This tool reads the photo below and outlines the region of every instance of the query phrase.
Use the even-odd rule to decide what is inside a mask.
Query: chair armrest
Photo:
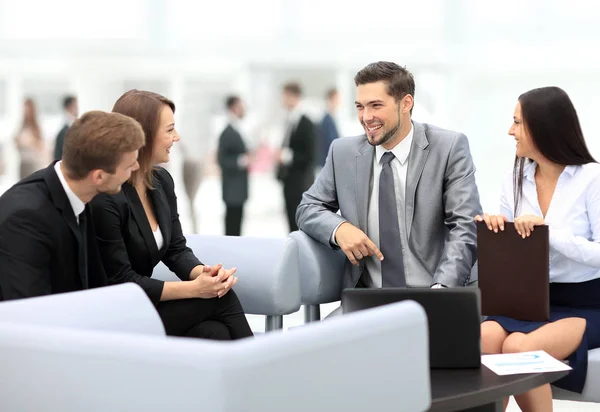
[[[303,412],[309,410],[341,410],[345,412],[361,412],[376,407],[380,410],[398,410],[413,412],[427,410],[431,403],[429,373],[427,323],[424,310],[417,303],[404,301],[346,315],[321,323],[314,323],[289,333],[268,334],[260,338],[223,342],[184,338],[90,331],[0,322],[0,396],[4,409],[13,411],[54,410],[67,412],[84,411],[142,410],[148,412],[171,410],[190,412],[200,409],[218,412],[257,411],[266,412]],[[366,355],[365,348],[377,348]]]
[[[341,294],[345,263],[347,258],[341,250],[335,251],[330,247],[322,244],[300,230],[290,233],[289,238],[295,242],[298,249],[298,253],[299,263],[298,264],[302,304],[307,305],[314,305],[336,301],[340,300]]]
[[[126,283],[118,285],[61,294],[0,302],[0,321],[8,321],[20,324],[65,327],[77,329],[148,334],[157,335],[165,335],[164,326],[154,306],[141,287],[134,283]]]
[[[222,263],[225,268],[237,267],[238,282],[234,289],[246,313],[251,314],[272,316],[289,314],[298,311],[300,307],[300,287],[297,275],[297,268],[286,265],[294,260],[285,256],[297,256],[295,245],[284,238],[268,238],[225,236],[193,235],[186,235],[187,244],[201,261],[208,265]],[[154,270],[152,277],[160,280],[171,281],[179,280],[164,264],[160,263]]]

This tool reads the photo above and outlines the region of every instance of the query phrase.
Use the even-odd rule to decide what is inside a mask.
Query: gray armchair
[[[552,386],[553,398],[563,400],[600,403],[600,391],[597,389],[600,388],[600,348],[588,351],[588,369],[586,378],[586,382],[582,394],[580,394]]]
[[[300,309],[300,288],[297,263],[298,264],[296,243],[287,238],[267,238],[199,235],[186,235],[187,243],[201,261],[209,265],[221,263],[227,268],[233,267],[237,268],[236,276],[240,279],[234,289],[246,313],[266,316],[265,330],[270,331],[283,328],[283,315],[294,313]],[[154,271],[153,278],[168,281],[179,280],[164,264],[160,263]]]
[[[297,250],[297,262],[289,261],[284,263],[297,268],[300,281],[301,304],[305,305],[305,322],[320,321],[320,304],[341,300],[342,279],[346,257],[342,250],[335,251],[312,238],[302,231],[294,231],[288,237]],[[281,258],[287,259],[294,258],[293,253]]]

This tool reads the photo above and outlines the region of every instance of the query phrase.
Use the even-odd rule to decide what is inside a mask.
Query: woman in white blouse
[[[573,371],[555,384],[569,390],[582,393],[587,371],[587,353],[589,349],[600,347],[600,166],[588,151],[575,109],[567,94],[558,87],[546,87],[529,91],[520,96],[514,111],[514,121],[509,131],[516,141],[516,158],[513,172],[503,185],[500,215],[476,216],[476,220],[485,222],[489,229],[497,232],[504,229],[504,222],[513,221],[519,234],[526,239],[537,226],[548,225],[550,236],[550,322],[536,322],[522,321],[500,316],[491,316],[481,325],[482,351],[486,353],[509,353],[542,350],[559,359],[569,359]],[[552,395],[550,385],[545,385],[514,397],[523,411],[552,411]]]

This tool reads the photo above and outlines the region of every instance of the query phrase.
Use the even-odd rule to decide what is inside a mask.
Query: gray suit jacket
[[[463,286],[472,281],[471,272],[476,261],[476,227],[473,217],[482,213],[474,175],[475,169],[470,152],[467,137],[463,134],[446,130],[431,125],[414,122],[414,134],[408,164],[405,199],[405,226],[410,249],[416,258],[415,267],[408,268],[414,283],[407,286],[429,286],[434,283],[440,283],[446,286]],[[367,216],[375,150],[368,142],[365,135],[336,139],[331,145],[325,166],[310,189],[304,193],[302,201],[297,210],[296,217],[300,229],[322,243],[334,247],[330,242],[333,231],[342,221],[348,221],[366,233]],[[365,267],[363,260],[359,266],[353,266],[347,260],[343,285],[347,287],[355,287]]]

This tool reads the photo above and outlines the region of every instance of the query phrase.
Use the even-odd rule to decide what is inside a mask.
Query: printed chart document
[[[536,373],[560,371],[571,370],[572,368],[543,351],[528,352],[509,354],[502,354],[482,355],[482,364],[494,372],[499,375],[505,375],[531,373]]]

